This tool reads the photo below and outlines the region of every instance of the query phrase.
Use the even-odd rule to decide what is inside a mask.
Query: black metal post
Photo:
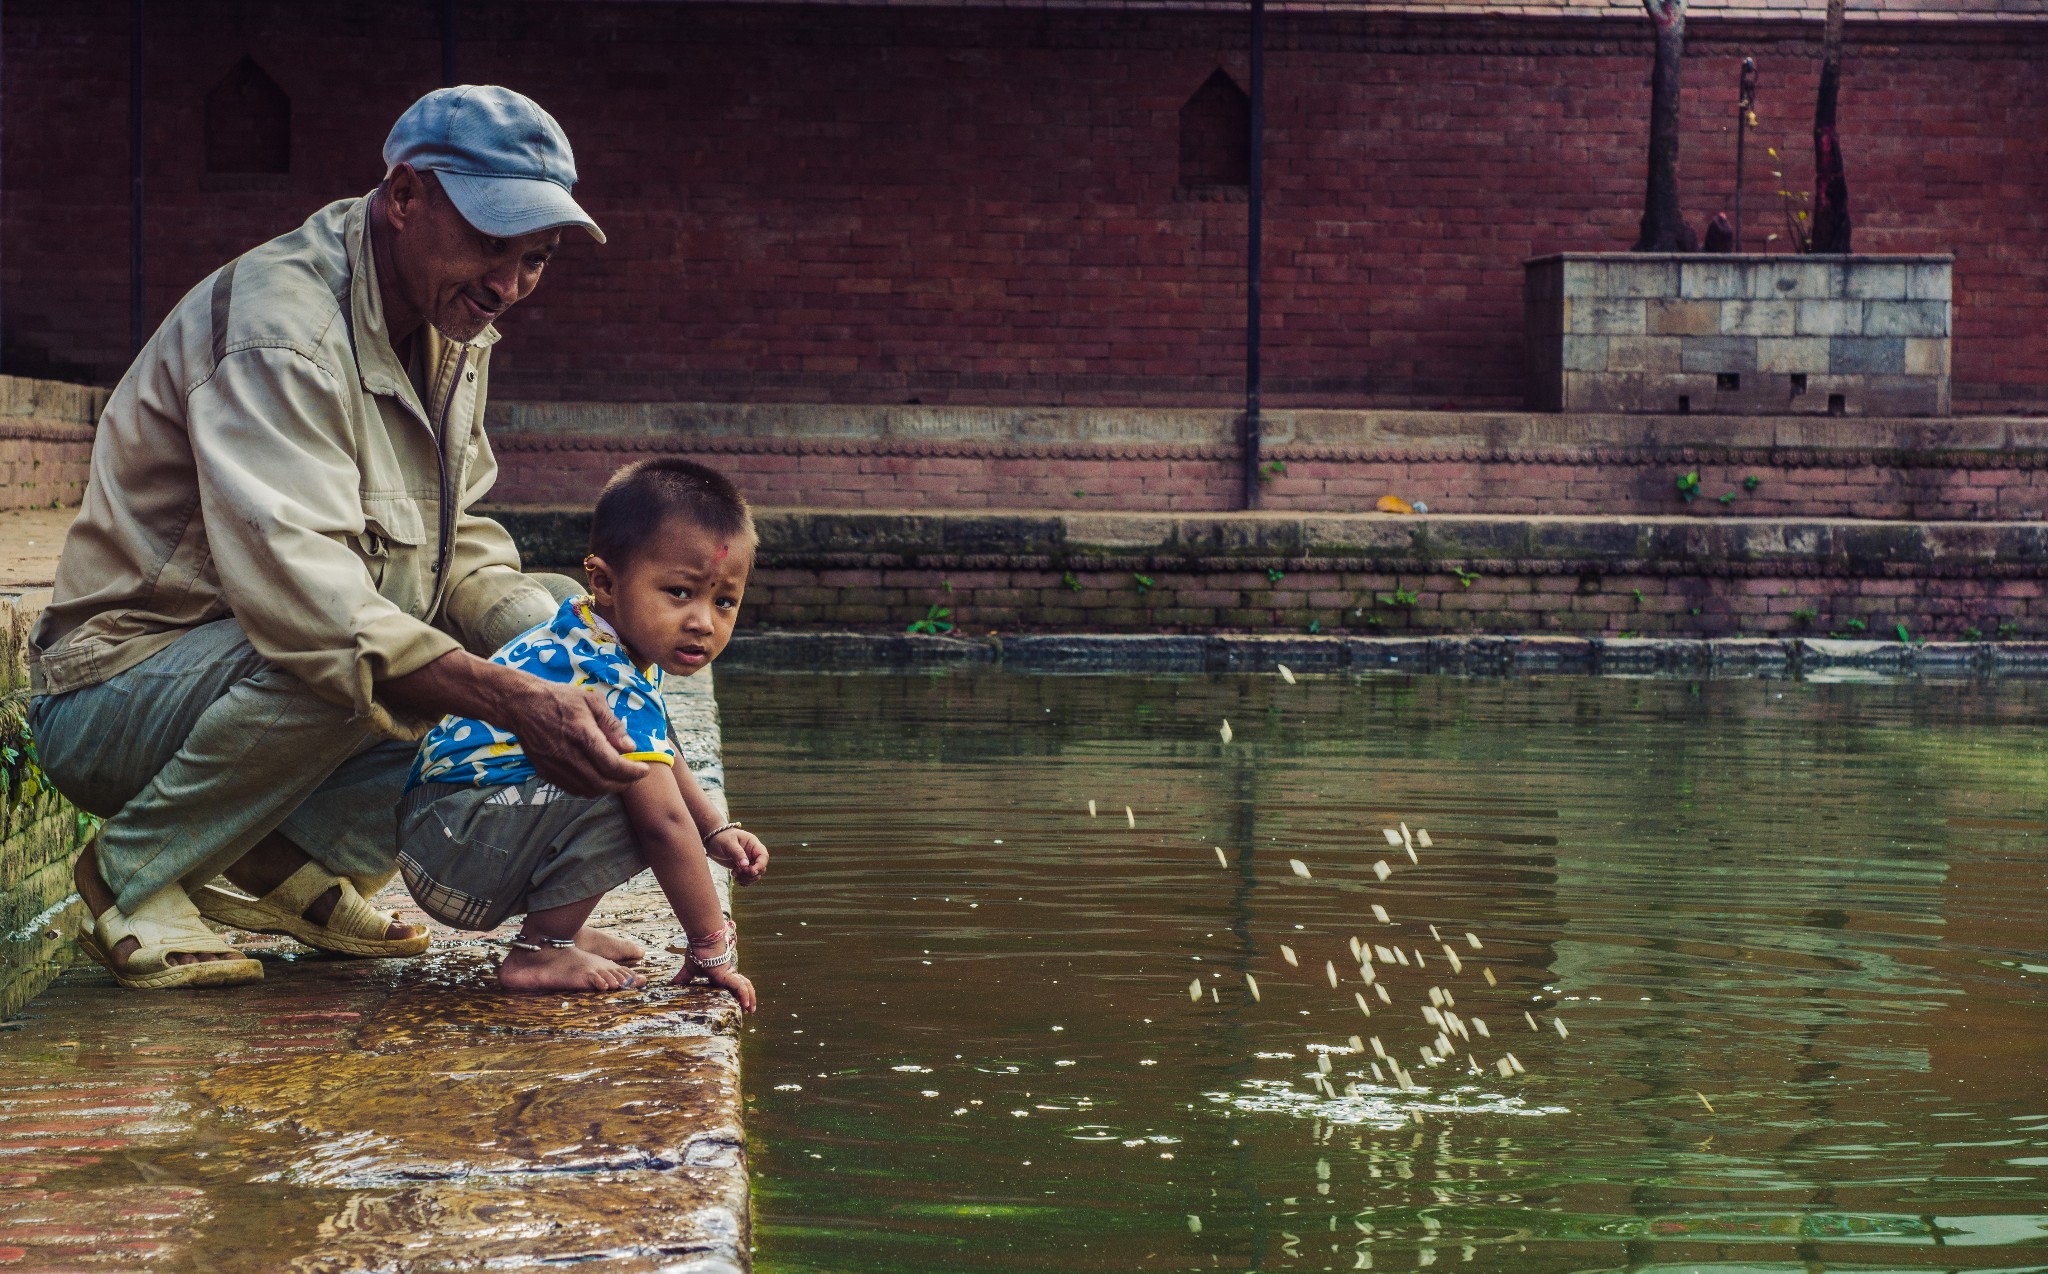
[[[1263,185],[1264,62],[1265,0],[1251,0],[1250,57],[1250,101],[1245,401],[1243,432],[1244,508],[1258,508],[1261,494],[1261,301]]]
[[[442,20],[441,82],[443,87],[456,85],[456,11],[455,0],[442,0]]]
[[[144,265],[144,36],[145,0],[131,0],[130,81],[129,109],[130,179],[130,323],[131,351],[139,354],[145,339]]]

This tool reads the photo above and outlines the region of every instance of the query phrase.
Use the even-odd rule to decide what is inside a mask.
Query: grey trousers
[[[125,913],[174,882],[190,890],[218,875],[275,830],[334,874],[378,884],[396,869],[395,812],[416,745],[389,740],[351,722],[351,710],[329,703],[257,653],[232,618],[195,628],[143,663],[95,686],[33,700],[29,718],[41,767],[62,794],[82,809],[104,817],[98,852],[101,873]],[[545,617],[512,615],[504,632],[475,634],[474,647],[487,654]],[[535,576],[558,600],[583,590],[566,576]]]

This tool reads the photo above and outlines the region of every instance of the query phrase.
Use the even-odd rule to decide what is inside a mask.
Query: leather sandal
[[[249,931],[285,935],[314,948],[342,955],[366,958],[414,956],[426,951],[431,939],[424,931],[405,939],[386,938],[394,914],[374,909],[365,902],[351,878],[336,876],[317,863],[308,862],[260,899],[219,884],[205,885],[192,896],[200,914],[218,923]],[[329,888],[338,888],[341,894],[325,926],[303,914]]]
[[[77,935],[79,943],[89,956],[109,970],[121,986],[131,989],[161,989],[229,986],[261,981],[261,963],[241,953],[206,926],[194,904],[180,888],[171,885],[144,901],[133,914],[109,907]],[[236,958],[173,964],[167,958],[173,954],[211,955],[226,954]],[[132,936],[139,944],[123,967],[112,955],[118,945]]]

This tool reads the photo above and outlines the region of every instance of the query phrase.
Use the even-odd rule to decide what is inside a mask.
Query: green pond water
[[[731,672],[719,680],[735,811],[777,849],[770,881],[744,896],[745,961],[764,998],[745,1043],[760,1266],[765,1271],[1049,1270],[2048,1270],[2048,697],[2048,685],[1537,679],[1024,676],[997,674],[819,676]],[[1447,988],[1470,1040],[1442,1065],[1423,1064],[1429,987]],[[1347,949],[1353,936],[1410,956],[1372,967],[1384,1004]],[[1414,1092],[1371,1076],[1374,1035],[1413,1079]],[[1414,864],[1381,833],[1403,821],[1434,838]],[[1526,1072],[1503,1079],[1495,1063],[1511,1051]],[[1431,924],[1461,957],[1454,973]]]

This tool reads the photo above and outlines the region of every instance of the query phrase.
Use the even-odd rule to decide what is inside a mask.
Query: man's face
[[[403,164],[392,176],[383,212],[393,233],[391,237],[395,291],[416,314],[453,342],[471,341],[504,312],[533,291],[562,236],[559,227],[508,239],[485,235],[469,225],[444,192]]]

